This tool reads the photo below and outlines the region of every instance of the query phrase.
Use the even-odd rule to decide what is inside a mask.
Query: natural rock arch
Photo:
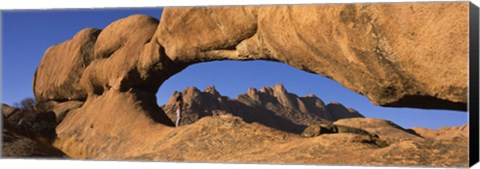
[[[150,16],[134,15],[114,22],[102,30],[89,28],[82,30],[70,40],[51,47],[47,50],[35,74],[33,88],[36,100],[57,102],[82,101],[83,105],[71,110],[66,118],[57,129],[61,138],[92,138],[101,127],[115,133],[117,137],[131,137],[124,133],[123,123],[132,123],[129,132],[143,132],[147,128],[151,128],[150,120],[172,126],[173,124],[157,105],[155,95],[161,84],[167,79],[192,64],[217,60],[249,60],[260,59],[278,61],[303,70],[332,78],[347,88],[366,96],[375,104],[384,106],[448,109],[466,111],[468,82],[468,2],[453,2],[447,3],[386,4],[266,6],[242,7],[165,8],[160,22]],[[79,129],[86,130],[97,129],[90,132],[79,133]],[[94,147],[102,144],[88,143]],[[89,148],[81,152],[88,154]]]
[[[291,6],[193,8],[166,8],[160,24],[153,18],[137,15],[116,21],[103,30],[89,29],[82,30],[71,40],[48,49],[37,71],[34,82],[34,93],[38,100],[85,100],[89,94],[99,94],[111,88],[123,91],[133,88],[149,91],[156,91],[161,82],[189,65],[200,62],[225,59],[242,60],[262,59],[280,61],[303,70],[327,76],[339,82],[346,87],[367,96],[373,103],[384,106],[393,106],[465,110],[467,82],[467,46],[468,31],[466,26],[458,23],[466,23],[468,12],[458,8],[468,8],[468,3],[426,3],[413,6],[398,4],[343,5]],[[427,17],[420,14],[451,10],[454,15],[431,15]],[[399,28],[401,22],[410,22],[412,26]],[[436,20],[438,26],[422,24]],[[428,104],[431,102],[442,102],[446,104]],[[421,34],[414,30],[424,30]]]

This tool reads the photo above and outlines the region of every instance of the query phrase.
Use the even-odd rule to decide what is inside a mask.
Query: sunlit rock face
[[[210,86],[202,91],[194,87],[190,87],[181,92],[175,91],[163,108],[172,121],[176,120],[177,99],[180,94],[183,100],[182,113],[180,125],[191,124],[197,121],[202,117],[228,113],[240,117],[247,122],[256,122],[280,130],[299,134],[309,125],[324,123],[331,123],[337,120],[346,118],[363,117],[360,113],[350,108],[346,108],[342,104],[334,102],[327,105],[319,98],[311,94],[306,96],[300,97],[293,93],[289,93],[282,84],[278,84],[272,87],[264,87],[259,90],[252,88],[248,89],[247,93],[237,96],[237,98],[230,98],[225,96],[221,96],[214,86]]]
[[[399,3],[381,4],[309,5],[238,7],[178,8],[169,8],[165,9],[161,22],[154,36],[164,47],[168,57],[177,62],[193,63],[214,60],[228,59],[239,60],[262,59],[279,61],[300,69],[322,75],[333,79],[348,88],[369,98],[373,103],[385,106],[466,110],[467,95],[468,31],[468,2],[454,3],[433,3],[403,4]]]
[[[70,40],[48,49],[38,68],[34,82],[35,96],[41,100],[85,100],[88,94],[99,95],[111,89],[124,91],[135,89],[155,93],[162,82],[188,65],[193,63],[227,59],[236,60],[266,59],[280,61],[303,70],[330,77],[349,89],[367,96],[373,103],[385,106],[390,106],[465,110],[467,95],[468,2],[454,2],[450,3],[393,4],[262,6],[248,7],[165,8],[160,24],[156,19],[146,16],[136,15],[114,22],[103,30],[89,28],[81,31]]]
[[[66,114],[57,129],[60,145],[79,157],[102,159],[114,159],[147,149],[154,141],[134,133],[165,132],[174,124],[157,104],[155,95],[162,82],[192,64],[216,60],[253,60],[257,59],[278,61],[303,70],[331,78],[347,88],[368,97],[373,103],[383,106],[466,110],[467,97],[468,25],[468,2],[447,2],[438,3],[345,4],[327,5],[303,5],[277,6],[165,8],[160,22],[150,16],[135,15],[115,21],[102,30],[88,28],[81,31],[72,39],[48,48],[34,76],[33,89],[37,101],[59,103],[69,101],[84,102],[60,114]],[[282,104],[296,106],[287,96],[277,95]],[[111,153],[96,152],[98,148]],[[272,89],[274,93],[280,89]]]

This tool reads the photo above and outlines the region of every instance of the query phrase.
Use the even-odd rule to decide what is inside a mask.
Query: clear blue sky
[[[245,93],[249,87],[258,88],[265,86],[272,86],[278,83],[284,84],[288,91],[303,96],[312,93],[316,95],[326,103],[334,101],[339,102],[358,111],[367,117],[380,118],[390,120],[406,128],[418,126],[436,129],[443,126],[462,125],[468,122],[468,113],[464,112],[440,110],[428,110],[405,108],[386,108],[376,106],[369,102],[367,98],[344,88],[334,81],[319,75],[311,74],[291,67],[285,64],[266,61],[251,61],[245,62],[233,61],[201,63],[193,65],[167,80],[161,87],[157,95],[159,105],[164,104],[175,90],[181,91],[190,86],[195,86],[201,90],[210,85],[214,85],[221,94],[233,98],[240,94]],[[88,27],[103,28],[113,21],[134,14],[143,14],[152,16],[159,19],[162,9],[143,9],[113,9],[93,10],[19,11],[3,11],[2,16],[2,83],[1,102],[11,105],[27,97],[33,97],[32,86],[32,81],[35,70],[39,63],[45,50],[50,46],[60,43],[71,38],[75,33],[84,28]]]

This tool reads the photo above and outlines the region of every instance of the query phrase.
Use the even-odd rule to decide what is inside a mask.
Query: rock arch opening
[[[338,82],[317,74],[310,73],[279,62],[262,60],[242,61],[224,60],[193,64],[171,77],[164,82],[157,93],[157,102],[173,122],[176,118],[175,113],[174,98],[177,92],[187,95],[187,103],[196,105],[186,108],[187,117],[183,124],[190,124],[202,117],[210,116],[216,112],[227,112],[237,116],[247,117],[246,122],[259,122],[267,126],[298,134],[308,123],[323,122],[318,117],[332,121],[339,120],[324,114],[326,106],[331,109],[339,104],[340,109],[344,110],[344,114],[349,110],[353,110],[363,116],[373,118],[388,119],[406,128],[419,127],[437,128],[446,124],[453,125],[461,125],[465,123],[468,115],[449,110],[436,110],[412,108],[392,108],[380,107],[371,103],[366,97],[341,86]],[[286,128],[266,123],[265,118],[275,119],[279,117],[270,117],[258,113],[262,112],[276,114],[264,107],[256,107],[258,111],[251,111],[256,108],[243,104],[255,102],[244,98],[250,94],[259,90],[278,88],[286,88],[286,93],[295,95],[296,107],[282,105],[278,106],[290,113],[297,113],[299,121],[304,121],[296,124],[282,123],[283,116],[277,123]],[[301,112],[297,100],[313,98],[319,101],[320,106],[313,111],[323,112],[317,114],[307,111]],[[425,122],[432,115],[438,116],[438,122],[431,122],[426,126]],[[274,100],[277,105],[279,98],[272,95],[266,102]],[[319,116],[315,117],[306,116],[305,112]],[[235,105],[236,111],[225,104]],[[277,107],[276,111],[282,111]],[[279,112],[285,115],[289,113]],[[284,84],[281,87],[277,84]],[[306,117],[311,119],[306,121]],[[303,102],[299,104],[307,104]],[[247,112],[255,112],[250,114]]]
[[[334,20],[339,16],[331,16],[330,8],[338,8],[341,14],[352,9],[356,13],[368,13],[371,6],[360,6],[351,7],[341,6],[298,6],[288,7],[282,6],[253,8],[247,7],[193,8],[165,8],[160,22],[154,18],[142,15],[134,15],[114,22],[102,30],[88,28],[81,31],[70,40],[50,48],[46,52],[35,74],[34,91],[37,100],[49,100],[65,102],[71,100],[75,100],[93,104],[98,98],[109,96],[108,92],[114,93],[127,94],[133,102],[138,101],[138,109],[151,117],[156,121],[172,125],[165,115],[158,116],[154,114],[160,109],[154,100],[156,91],[164,81],[189,66],[198,63],[219,60],[275,60],[299,69],[328,77],[338,82],[347,88],[368,97],[370,101],[377,105],[386,106],[466,110],[467,88],[466,64],[467,60],[466,50],[451,49],[449,56],[429,62],[412,58],[409,52],[419,47],[396,48],[395,41],[387,39],[397,35],[399,30],[389,22],[382,22],[381,18],[367,20],[378,31],[370,30],[374,36],[359,36],[363,29],[353,29],[347,26],[357,22],[357,16],[351,16],[349,20]],[[336,23],[336,27],[322,26],[329,20],[318,20],[302,23],[304,17],[313,18],[333,18],[331,22]],[[452,34],[459,34],[466,30],[456,27],[453,23]],[[280,18],[290,18],[284,21],[289,24],[273,24]],[[438,47],[429,52],[443,51],[451,48]],[[189,22],[181,22],[180,18],[191,18]],[[308,11],[312,12],[313,16],[300,14]],[[341,34],[332,34],[327,32],[344,32]],[[425,35],[436,34],[428,31]],[[365,23],[357,23],[361,28]],[[383,18],[389,20],[396,20],[395,18]],[[378,37],[383,38],[380,44]],[[291,12],[284,13],[283,9]],[[69,60],[62,57],[69,56]],[[308,29],[314,27],[319,29]],[[412,62],[416,64],[406,64]]]
[[[311,92],[316,88],[332,84],[319,85],[317,81],[310,80],[318,75],[307,73],[282,63],[267,61],[217,61],[193,65],[173,76],[162,85],[157,95],[160,104],[172,122],[176,121],[177,99],[180,94],[183,98],[184,104],[182,112],[181,125],[190,124],[203,117],[219,114],[231,114],[242,118],[247,122],[256,122],[274,128],[293,133],[300,133],[309,125],[332,122],[342,118],[357,117],[364,117],[352,108],[348,108],[337,102],[325,102]]]

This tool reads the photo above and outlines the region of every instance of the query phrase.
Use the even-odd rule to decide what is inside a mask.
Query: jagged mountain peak
[[[221,96],[219,92],[217,91],[214,85],[211,85],[206,88],[204,90],[205,93],[209,93],[216,96]]]
[[[196,87],[192,86],[187,88],[184,90],[184,93],[189,93],[198,92],[202,92]]]
[[[271,95],[277,94],[280,93],[287,93],[287,91],[284,85],[280,83],[275,84],[277,85],[271,86],[265,86],[260,89],[259,92],[264,93]]]
[[[331,102],[327,104],[330,104],[335,105],[339,105],[343,106],[341,103],[334,101]]]
[[[257,89],[253,88],[249,88],[247,91],[247,95],[250,95],[248,96],[253,95],[259,94],[258,93]]]
[[[314,94],[309,94],[303,97],[312,98],[319,98]]]
[[[254,88],[249,88],[245,94],[238,95],[235,99],[231,99],[222,95],[212,86],[207,87],[203,92],[194,87],[189,87],[183,91],[185,104],[181,124],[189,124],[194,122],[203,117],[211,115],[218,111],[229,113],[243,118],[248,122],[258,122],[270,127],[294,133],[302,132],[304,128],[310,124],[332,122],[342,118],[363,117],[360,113],[351,110],[336,102],[329,103],[326,107],[321,99],[312,94],[303,97],[299,97],[293,93],[288,93],[286,88],[282,84],[278,84],[272,87],[266,86],[258,90]],[[174,99],[171,99],[163,108],[172,121],[176,121],[175,104]],[[175,93],[172,97],[176,97]]]
[[[287,93],[287,91],[283,84],[277,83],[279,84],[276,84],[273,88],[274,91],[276,92]]]

